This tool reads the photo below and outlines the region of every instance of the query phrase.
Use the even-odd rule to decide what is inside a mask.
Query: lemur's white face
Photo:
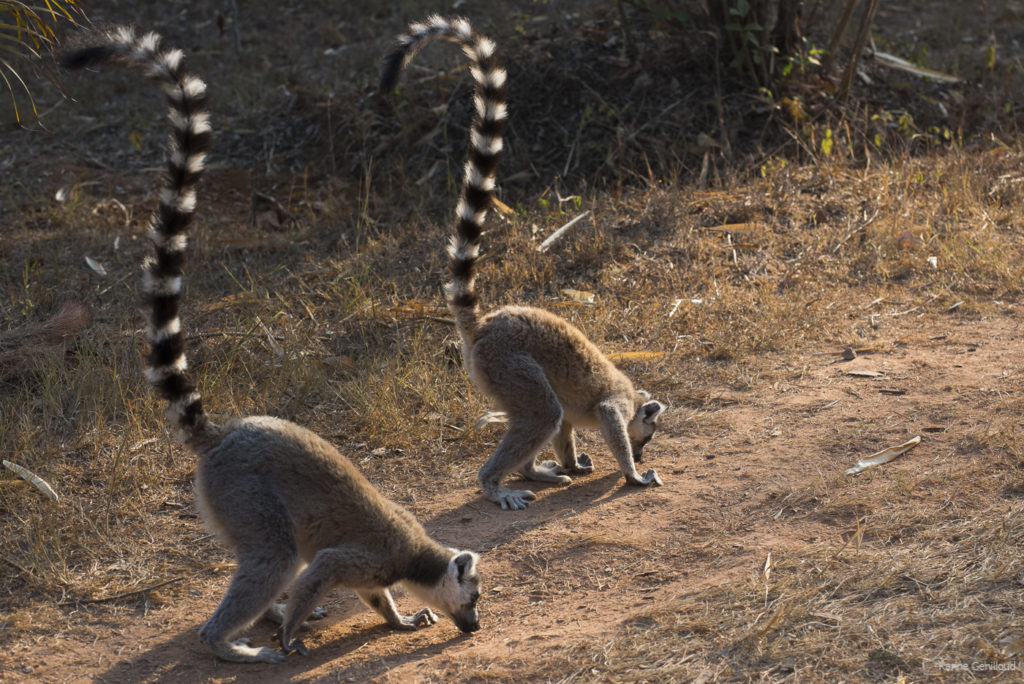
[[[480,629],[477,605],[480,595],[480,576],[477,570],[478,555],[469,551],[457,552],[449,562],[448,568],[441,582],[434,589],[431,603],[437,609],[452,619],[461,632],[470,633]]]
[[[632,449],[633,460],[641,463],[644,446],[652,439],[657,427],[657,421],[665,406],[656,400],[651,400],[644,403],[638,408],[627,429]]]

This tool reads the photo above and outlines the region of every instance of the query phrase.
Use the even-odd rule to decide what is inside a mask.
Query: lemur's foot
[[[254,662],[279,663],[285,659],[285,654],[278,650],[265,647],[256,648],[251,646],[251,641],[245,637],[234,641],[226,641],[206,644],[218,657],[231,662]]]
[[[306,656],[310,655],[310,652],[301,639],[292,639],[289,643],[285,643],[285,639],[282,639],[282,648],[284,653],[297,652],[299,655]]]
[[[594,469],[594,465],[590,456],[584,452],[577,455],[577,463],[575,468],[570,469],[570,472],[584,474],[592,473]]]
[[[545,461],[540,464],[535,465],[531,464],[523,468],[520,472],[525,478],[537,481],[565,485],[571,484],[572,479],[563,473],[564,472],[560,465],[554,461]]]
[[[594,468],[593,462],[588,454],[582,453],[577,456],[576,464],[564,465],[554,460],[547,460],[537,465],[537,469],[545,469],[557,474],[566,475],[585,475],[593,472]]]
[[[521,510],[527,508],[528,502],[536,499],[535,493],[528,490],[514,490],[501,486],[490,488],[484,490],[485,497],[501,506],[503,510]]]
[[[642,483],[645,485],[662,486],[663,482],[662,481],[656,472],[655,469],[651,468],[642,476]]]
[[[631,477],[627,475],[627,482],[634,485],[641,486],[662,486],[662,481],[653,468],[647,471],[641,476],[635,476]]]
[[[398,629],[411,631],[437,623],[438,619],[437,615],[430,608],[425,608],[410,616],[403,616],[399,615],[399,623],[393,625]]]

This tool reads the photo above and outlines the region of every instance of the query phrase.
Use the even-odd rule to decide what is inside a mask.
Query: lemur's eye
[[[477,603],[480,597],[480,596],[479,592],[475,592],[471,595],[470,600],[470,605],[473,606]]]

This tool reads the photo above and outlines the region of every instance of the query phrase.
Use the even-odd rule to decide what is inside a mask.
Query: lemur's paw
[[[656,472],[655,469],[651,468],[640,478],[643,485],[663,486],[663,482],[662,481]]]
[[[279,625],[283,625],[287,606],[283,603],[275,603],[268,608],[264,615],[267,620]],[[327,610],[322,606],[318,606],[313,609],[306,622],[301,623],[303,627],[308,626],[308,621],[320,620],[327,617]]]
[[[532,469],[523,472],[524,476],[535,481],[547,482],[555,484],[564,485],[571,484],[572,479],[563,473],[567,471],[559,465],[556,461],[549,460],[532,467]]]
[[[256,648],[251,646],[251,641],[247,638],[243,638],[233,641],[224,641],[207,644],[216,655],[225,660],[233,662],[255,662],[278,663],[284,660],[285,654],[278,650],[265,647]]]
[[[510,490],[506,489],[498,494],[495,501],[500,504],[503,510],[522,510],[528,507],[528,502],[536,499],[535,493],[528,490]]]
[[[310,655],[310,652],[301,639],[294,639],[287,643],[282,638],[282,648],[285,653],[296,652],[302,656],[306,656]]]
[[[424,608],[413,615],[411,619],[415,627],[425,627],[438,623],[438,617],[430,608]]]
[[[393,626],[397,629],[405,631],[412,631],[435,624],[438,620],[437,616],[430,608],[424,608],[410,616],[397,615],[397,622],[392,622]]]
[[[594,465],[590,456],[584,452],[577,455],[577,464],[573,472],[582,473],[591,473],[594,469]]]
[[[629,484],[640,486],[661,486],[663,483],[653,468],[647,471],[642,476],[636,473],[628,474],[626,475],[626,479]]]
[[[255,657],[258,662],[264,662],[273,664],[282,662],[286,656],[284,652],[266,647],[260,647],[255,655]]]

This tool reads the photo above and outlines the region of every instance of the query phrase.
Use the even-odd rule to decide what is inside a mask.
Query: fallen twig
[[[553,243],[559,239],[571,228],[577,223],[591,214],[591,210],[587,210],[558,229],[542,242],[537,248],[537,252],[546,252]]]
[[[92,604],[110,602],[145,593],[164,586],[184,580],[185,576],[179,576],[142,588],[106,597],[87,599],[76,599],[61,602],[61,605],[69,605],[87,603]]]
[[[965,80],[960,77],[924,67],[918,66],[896,56],[887,53],[870,50],[864,56],[865,58],[887,67],[904,71],[920,77],[930,78],[936,81],[948,83],[960,83]]]

